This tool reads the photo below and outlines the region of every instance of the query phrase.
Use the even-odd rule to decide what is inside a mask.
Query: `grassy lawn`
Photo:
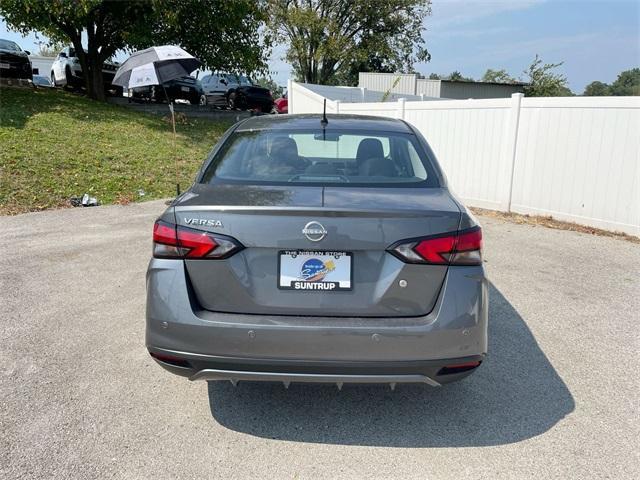
[[[169,197],[175,194],[175,176],[173,138],[170,123],[165,119],[132,111],[126,108],[97,102],[66,92],[8,88],[0,88],[0,214],[12,214],[68,206],[70,197],[88,193],[104,204]],[[205,120],[189,120],[178,123],[175,151],[179,163],[180,181],[183,189],[191,183],[197,170],[211,148],[230,124]],[[145,196],[139,196],[139,190],[144,190]]]

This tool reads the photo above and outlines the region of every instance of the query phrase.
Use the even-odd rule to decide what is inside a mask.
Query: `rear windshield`
[[[435,187],[440,186],[430,162],[414,135],[390,132],[371,132],[357,131],[336,133],[319,129],[312,131],[289,131],[269,130],[238,132],[231,135],[210,162],[201,179],[201,183],[284,184],[355,184],[361,186],[420,186]]]

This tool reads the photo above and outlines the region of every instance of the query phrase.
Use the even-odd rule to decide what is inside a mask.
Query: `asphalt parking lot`
[[[491,282],[489,358],[479,371],[464,381],[446,387],[400,386],[393,393],[385,386],[329,386],[266,384],[193,383],[165,372],[150,359],[144,347],[144,280],[153,220],[165,208],[161,201],[140,204],[44,212],[0,218],[0,478],[226,478],[323,479],[346,478],[639,478],[640,455],[637,443],[640,435],[639,393],[640,245],[621,240],[482,218],[486,242],[485,259]]]

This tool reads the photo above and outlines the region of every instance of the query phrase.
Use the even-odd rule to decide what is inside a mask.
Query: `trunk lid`
[[[175,206],[176,224],[232,236],[247,248],[225,260],[185,260],[187,273],[197,299],[203,308],[214,311],[236,313],[362,317],[427,315],[433,308],[446,273],[447,266],[406,264],[387,252],[387,248],[397,241],[457,230],[461,215],[457,205],[445,189],[433,188],[356,188],[301,186],[252,186],[196,184]],[[280,260],[278,252],[296,250],[322,252],[351,252],[351,290],[324,292],[279,289]],[[325,238],[316,242],[309,240],[302,231],[309,222],[319,222],[327,232]]]

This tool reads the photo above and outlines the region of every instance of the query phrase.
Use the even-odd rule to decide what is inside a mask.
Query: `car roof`
[[[328,123],[326,127],[326,131],[357,130],[388,132],[412,133],[411,128],[403,121],[391,118],[361,115],[335,114],[327,114]],[[285,115],[263,115],[251,117],[241,122],[235,131],[271,130],[304,130],[321,128],[321,114],[289,114]]]

